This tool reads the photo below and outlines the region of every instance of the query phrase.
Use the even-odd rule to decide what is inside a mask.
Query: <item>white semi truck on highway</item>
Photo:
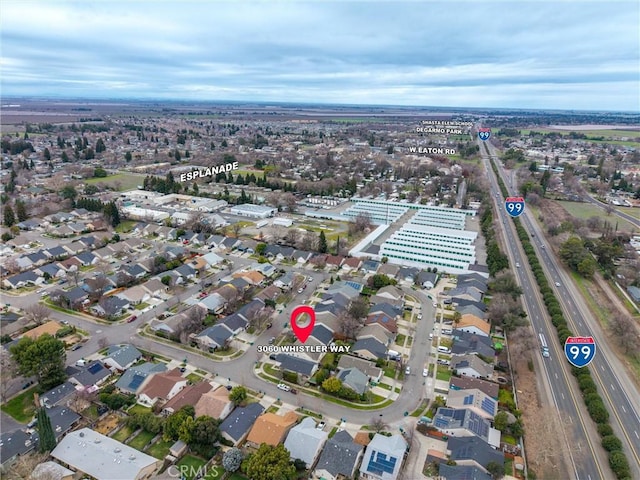
[[[540,332],[539,336],[542,354],[543,357],[549,357],[549,349],[545,338],[543,334],[541,333]]]

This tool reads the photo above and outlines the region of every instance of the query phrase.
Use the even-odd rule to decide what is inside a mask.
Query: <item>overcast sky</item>
[[[3,0],[0,10],[1,46],[1,84],[3,96],[43,96],[111,98],[233,100],[440,106],[583,109],[640,111],[640,43],[639,33],[640,3],[636,0],[546,1],[524,2],[519,0],[419,1],[255,1],[247,0],[225,1],[56,1]]]

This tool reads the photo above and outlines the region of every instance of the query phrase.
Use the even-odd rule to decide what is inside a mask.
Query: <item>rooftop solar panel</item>
[[[481,409],[492,415],[494,414],[495,408],[495,401],[489,398],[484,398],[481,403]]]
[[[464,397],[463,402],[464,405],[469,405],[473,404],[474,397],[473,393],[472,395],[468,395]]]
[[[97,373],[98,372],[103,369],[103,368],[102,364],[98,363],[94,363],[96,364],[92,364],[88,369],[89,373],[93,374],[92,375]]]
[[[135,374],[132,379],[129,385],[129,389],[134,390],[135,390],[141,385],[145,378],[145,377],[139,374]]]

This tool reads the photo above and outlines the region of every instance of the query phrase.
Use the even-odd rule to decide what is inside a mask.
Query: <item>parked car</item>
[[[405,375],[410,375],[411,371],[410,366],[407,366],[405,370]]]
[[[34,383],[33,381],[29,381],[24,384],[23,383],[22,389],[26,389],[30,387]]]
[[[75,351],[81,348],[82,348],[82,344],[78,343],[77,343],[70,349],[73,351]]]
[[[291,389],[288,385],[281,383],[277,385],[277,388],[284,391],[289,392]]]
[[[271,345],[274,344],[274,343],[276,339],[275,337],[271,337],[268,342],[270,346]]]
[[[303,288],[299,288],[298,290],[298,294],[304,293],[303,292]]]
[[[327,424],[323,421],[319,423],[316,428],[319,430],[323,430]]]
[[[137,320],[138,317],[135,315],[131,316],[127,321],[127,323],[131,323],[136,320]]]
[[[297,393],[298,393],[296,389],[291,388],[290,391],[290,393],[297,395]]]
[[[429,374],[429,372],[427,368],[424,368],[423,371],[423,377],[427,377]]]

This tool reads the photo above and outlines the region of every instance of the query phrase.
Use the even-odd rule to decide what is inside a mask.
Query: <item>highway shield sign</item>
[[[523,197],[508,197],[505,201],[505,208],[508,214],[513,217],[517,217],[521,215],[524,211],[525,207],[525,201]]]
[[[565,355],[571,364],[579,368],[585,367],[592,361],[595,356],[596,350],[596,344],[593,337],[568,337],[565,343]]]
[[[478,132],[478,136],[480,140],[485,141],[489,140],[489,139],[491,135],[491,129],[489,128],[479,128]]]

